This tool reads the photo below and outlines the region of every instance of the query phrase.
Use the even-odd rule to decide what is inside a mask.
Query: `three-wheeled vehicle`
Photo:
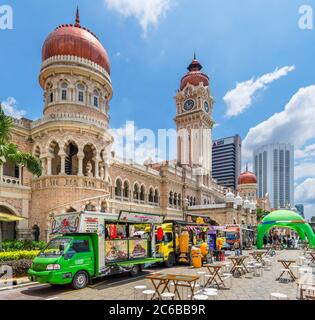
[[[93,279],[114,274],[128,272],[133,276],[141,271],[142,266],[161,262],[162,258],[156,258],[155,251],[155,226],[163,222],[163,216],[125,211],[121,211],[119,215],[91,212],[68,213],[54,216],[52,220],[51,234],[52,238],[48,244],[33,261],[31,268],[28,273],[31,280],[54,285],[71,284],[76,289],[81,289],[87,286]]]

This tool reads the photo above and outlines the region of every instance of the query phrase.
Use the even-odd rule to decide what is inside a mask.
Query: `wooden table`
[[[288,272],[292,280],[295,281],[297,279],[293,273],[290,268],[291,264],[296,263],[296,260],[290,260],[282,259],[277,261],[279,262],[283,265],[285,269],[288,269]],[[282,276],[285,272],[284,270],[277,279],[278,280],[280,280]]]
[[[250,253],[249,253],[257,262],[263,264],[261,265],[265,265],[265,261],[264,263],[263,258],[267,253],[269,251],[255,251]]]
[[[205,287],[209,286],[214,283],[218,286],[218,289],[225,286],[223,279],[221,277],[220,273],[221,269],[225,267],[225,265],[221,263],[218,263],[214,264],[205,264],[204,267],[207,268],[210,275],[210,276],[205,285]]]
[[[175,296],[177,296],[179,300],[182,300],[178,288],[183,287],[190,289],[191,300],[193,299],[196,282],[201,278],[197,276],[182,275],[170,274],[156,273],[146,277],[146,279],[149,279],[152,283],[155,289],[155,293],[152,298],[153,301],[157,296],[159,300],[163,299],[161,295],[166,291],[170,292],[169,284],[172,282],[174,283],[174,292]]]
[[[232,261],[233,265],[231,271],[231,272],[233,275],[237,268],[238,267],[242,267],[244,274],[249,272],[244,263],[244,261],[249,257],[247,256],[242,255],[240,256],[231,256],[227,258]]]
[[[306,288],[310,286],[313,286],[314,281],[312,277],[311,279],[305,276],[303,277],[297,281],[298,289],[300,292],[300,299],[303,300],[304,298],[304,293],[307,289]]]
[[[308,251],[305,253],[311,256],[311,263],[315,263],[315,251]]]

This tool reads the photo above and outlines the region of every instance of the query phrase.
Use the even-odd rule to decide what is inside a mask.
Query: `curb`
[[[5,287],[1,288],[0,286],[0,292],[5,291],[17,289],[30,286],[37,285],[40,283],[38,282],[26,282],[24,283],[23,283],[15,285]]]

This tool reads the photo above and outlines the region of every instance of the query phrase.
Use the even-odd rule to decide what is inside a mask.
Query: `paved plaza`
[[[0,292],[0,299],[29,299],[34,300],[38,299],[43,300],[120,300],[132,300],[134,297],[134,287],[140,285],[146,285],[148,289],[153,288],[151,283],[144,277],[150,273],[162,270],[168,273],[178,274],[195,275],[197,271],[203,271],[200,269],[195,269],[191,267],[182,266],[165,269],[157,268],[148,269],[140,276],[136,278],[131,278],[128,276],[117,276],[97,282],[85,289],[77,291],[73,291],[68,287],[52,287],[48,285],[39,285]],[[280,283],[276,279],[282,266],[277,259],[292,259],[297,260],[302,251],[295,250],[285,250],[283,251],[278,251],[270,271],[264,271],[262,277],[254,277],[250,278],[246,275],[241,278],[232,278],[232,285],[231,289],[220,289],[216,300],[268,300],[271,292],[285,293],[290,300],[295,300],[297,293],[297,284],[292,282],[286,283]],[[250,252],[244,252],[246,256]]]

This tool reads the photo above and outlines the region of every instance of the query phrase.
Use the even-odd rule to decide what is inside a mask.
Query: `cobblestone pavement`
[[[67,287],[55,288],[44,285],[37,286],[0,292],[0,299],[20,299],[73,300],[130,300],[134,299],[134,286],[141,285],[146,285],[149,289],[154,288],[149,281],[144,278],[147,274],[161,270],[161,268],[156,269],[150,269],[145,271],[144,275],[136,278],[131,278],[128,276],[117,276],[97,283],[83,290],[74,291]],[[249,278],[246,275],[241,278],[232,278],[232,288],[219,290],[217,300],[268,300],[270,297],[270,293],[274,292],[285,293],[290,300],[295,300],[297,293],[297,284],[292,282],[286,283],[279,283],[276,279],[279,275],[280,269],[284,267],[278,261],[278,259],[292,259],[296,260],[302,251],[292,250],[290,251],[278,251],[270,271],[263,271],[263,276]],[[166,273],[196,275],[196,271],[202,271],[204,270],[185,266],[164,269]],[[248,256],[248,251],[243,253]]]

